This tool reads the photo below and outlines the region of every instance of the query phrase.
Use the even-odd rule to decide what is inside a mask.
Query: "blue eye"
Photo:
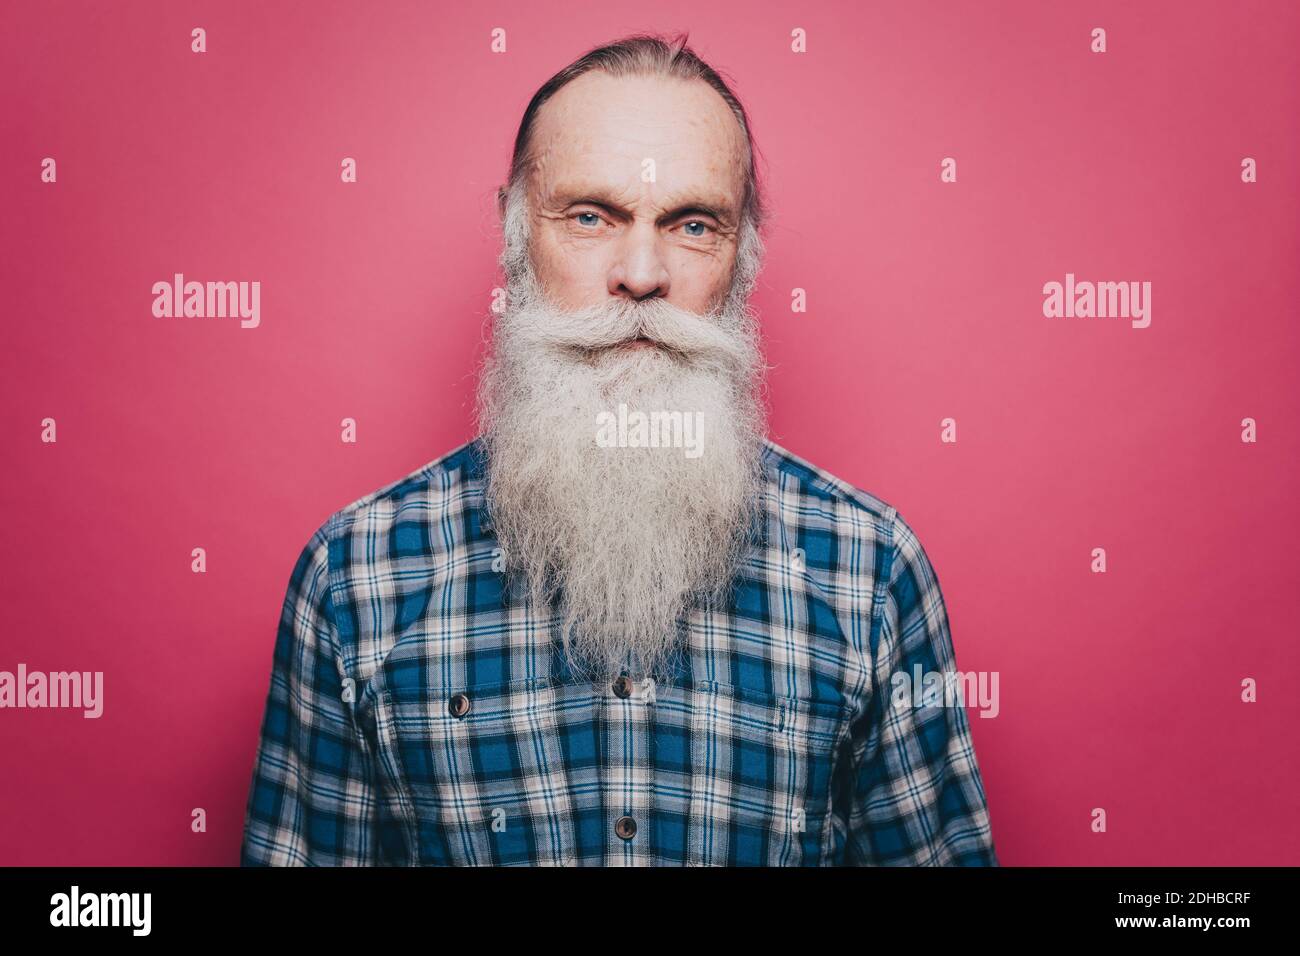
[[[576,215],[580,222],[582,221],[584,217],[590,217],[591,221],[581,223],[585,225],[593,226],[599,223],[599,216],[596,214],[588,212],[583,212]]]
[[[702,232],[687,232],[688,235],[694,238],[700,238],[704,236],[704,232],[708,227],[703,223],[697,220],[693,220],[686,223],[685,225],[688,229],[692,226],[699,226]]]

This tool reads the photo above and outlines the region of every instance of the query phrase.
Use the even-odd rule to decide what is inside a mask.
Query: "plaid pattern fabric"
[[[686,649],[678,673],[658,682],[633,674],[619,684],[575,680],[558,649],[551,610],[531,606],[508,579],[483,499],[484,457],[476,440],[333,514],[312,536],[293,567],[278,632],[241,850],[242,865],[996,865],[985,796],[963,707],[895,707],[890,692],[895,671],[948,672],[957,667],[936,575],[915,535],[894,508],[768,442],[763,510],[725,609],[692,609],[680,619]]]

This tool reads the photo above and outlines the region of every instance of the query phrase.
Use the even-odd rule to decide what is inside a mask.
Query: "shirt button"
[[[617,678],[613,684],[613,690],[616,696],[622,699],[626,699],[630,697],[633,691],[633,681],[628,676],[624,675]]]
[[[636,821],[631,816],[621,816],[615,822],[615,832],[618,837],[626,841],[630,840],[635,836],[637,829]]]
[[[457,693],[450,698],[448,706],[449,713],[453,716],[458,718],[462,717],[470,711],[470,701],[466,694],[461,693]]]

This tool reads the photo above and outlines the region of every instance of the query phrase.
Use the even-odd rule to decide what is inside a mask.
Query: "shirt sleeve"
[[[896,514],[894,520],[894,546],[883,607],[879,611],[872,695],[854,751],[851,804],[848,816],[846,859],[852,865],[951,866],[997,866],[985,796],[964,706],[917,706],[912,690],[918,676],[955,673],[956,663],[947,615],[937,576],[912,529]],[[939,701],[950,701],[939,685]]]
[[[271,675],[251,787],[247,802],[240,861],[243,866],[369,865],[376,862],[376,799],[369,749],[353,718],[351,681],[346,681],[336,649],[328,577],[328,540],[323,525],[303,549],[292,571],[276,636]]]

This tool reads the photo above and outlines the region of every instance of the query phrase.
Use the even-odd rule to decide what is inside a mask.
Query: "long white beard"
[[[522,575],[530,600],[544,605],[558,597],[560,631],[571,668],[594,677],[608,677],[626,669],[633,675],[667,674],[681,649],[677,617],[694,602],[708,605],[724,598],[746,547],[761,488],[761,454],[766,421],[758,390],[762,365],[752,314],[734,294],[706,317],[682,310],[662,300],[613,300],[607,305],[571,312],[556,309],[538,291],[530,267],[511,286],[508,309],[498,318],[478,392],[480,425],[488,454],[487,504],[510,571]],[[597,439],[599,415],[616,413],[620,402],[631,412],[673,411],[695,415],[701,438],[697,456],[680,447],[603,447]],[[608,348],[641,335],[666,348]]]

